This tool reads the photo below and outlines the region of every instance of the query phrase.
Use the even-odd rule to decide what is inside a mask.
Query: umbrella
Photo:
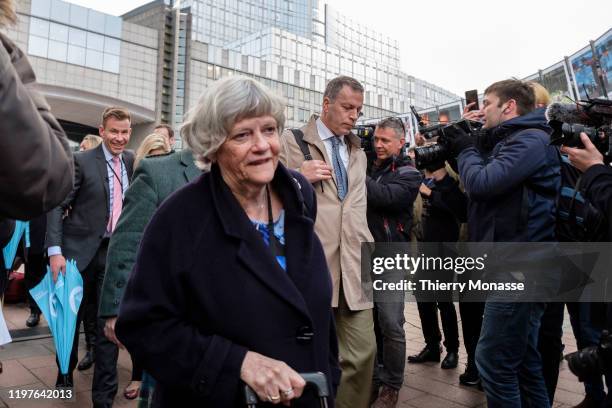
[[[66,264],[65,274],[59,274],[55,284],[50,270],[47,266],[47,272],[39,284],[30,290],[31,295],[38,305],[46,319],[53,337],[57,355],[60,365],[61,374],[68,374],[68,367],[76,328],[77,316],[83,295],[83,282],[74,260],[69,260]]]
[[[3,248],[4,266],[6,270],[11,270],[17,251],[20,241],[25,234],[25,246],[28,247],[30,246],[29,227],[29,222],[23,221],[15,221],[15,229],[12,237],[8,244]]]

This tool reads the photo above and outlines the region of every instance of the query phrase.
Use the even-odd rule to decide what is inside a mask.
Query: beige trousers
[[[339,346],[340,364],[342,375],[336,398],[336,408],[369,408],[372,383],[372,378],[376,352],[376,343],[372,309],[357,311],[351,311],[346,304],[343,291],[341,289],[338,307],[334,309]]]

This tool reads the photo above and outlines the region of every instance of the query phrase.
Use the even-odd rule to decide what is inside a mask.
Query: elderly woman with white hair
[[[206,90],[188,116],[181,130],[184,142],[191,148],[198,165],[211,170],[164,201],[148,225],[121,305],[116,327],[117,337],[157,381],[154,406],[182,406],[221,407],[244,406],[244,384],[248,384],[266,404],[308,406],[314,396],[304,392],[305,382],[298,373],[319,371],[325,374],[334,391],[339,381],[337,341],[331,306],[332,287],[322,247],[314,231],[316,203],[313,189],[304,177],[279,163],[280,137],[285,119],[283,101],[255,80],[241,77],[230,77],[219,81]]]

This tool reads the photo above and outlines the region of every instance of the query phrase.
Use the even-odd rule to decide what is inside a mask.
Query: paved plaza
[[[5,305],[4,312],[10,330],[16,336],[16,341],[5,346],[0,352],[0,360],[3,364],[3,372],[0,376],[0,407],[92,407],[90,395],[93,373],[93,368],[84,372],[75,371],[75,390],[76,400],[72,402],[63,402],[56,400],[18,400],[10,398],[10,391],[20,389],[39,389],[54,387],[57,372],[52,339],[48,336],[44,319],[34,333],[24,329],[29,310],[24,304],[18,305]],[[442,370],[437,363],[417,364],[406,364],[405,383],[400,393],[399,407],[446,408],[486,407],[485,395],[476,389],[459,385],[458,377],[463,371],[466,357],[464,351],[460,349],[460,366],[455,370]],[[567,368],[567,364],[562,362],[554,408],[568,408],[577,404],[583,399],[583,387]],[[408,355],[419,351],[424,346],[416,304],[408,303],[405,310]],[[115,407],[137,407],[137,402],[126,400],[121,393],[129,381],[131,373],[131,362],[128,354],[123,349],[119,355],[118,369],[119,391],[115,401]],[[576,347],[567,314],[564,329],[565,353],[574,352]],[[79,356],[83,357],[84,343],[81,340]]]

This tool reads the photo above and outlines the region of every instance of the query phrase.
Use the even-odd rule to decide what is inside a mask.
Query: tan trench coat
[[[366,292],[371,290],[371,284],[368,276],[366,281],[362,282],[361,265],[361,242],[372,242],[373,238],[368,228],[366,216],[367,200],[365,179],[367,163],[365,154],[360,148],[360,139],[351,133],[345,139],[349,150],[348,181],[348,192],[343,202],[338,199],[336,179],[315,183],[314,187],[317,195],[317,217],[314,229],[322,243],[331,275],[334,289],[332,306],[337,308],[341,281],[346,301],[350,309],[354,311],[369,309],[373,307],[371,295],[366,297]],[[281,136],[281,160],[288,168],[298,169],[304,161],[304,157],[291,131],[287,129]],[[313,159],[324,161],[331,165],[325,146],[318,134],[316,123],[317,115],[313,115],[303,128],[304,140],[309,146]]]

